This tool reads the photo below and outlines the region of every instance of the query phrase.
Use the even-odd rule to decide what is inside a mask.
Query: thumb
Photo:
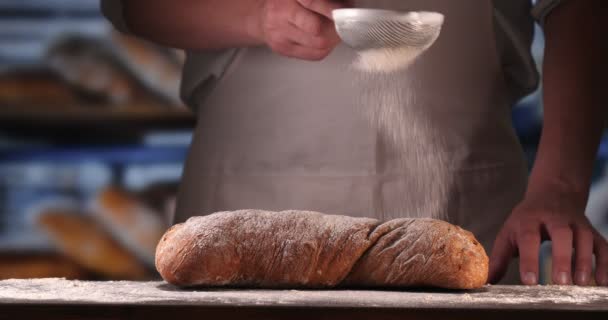
[[[336,9],[344,8],[347,3],[343,1],[327,0],[297,0],[299,4],[308,9],[326,17],[327,18],[333,21],[332,11]]]
[[[488,283],[494,284],[500,281],[504,275],[512,258],[514,257],[517,252],[517,248],[504,229],[498,234],[491,253],[489,270]]]

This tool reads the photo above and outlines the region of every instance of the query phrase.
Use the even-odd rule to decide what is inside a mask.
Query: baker
[[[440,202],[450,221],[474,232],[491,254],[490,282],[500,281],[514,256],[519,256],[519,273],[522,283],[532,285],[538,282],[540,241],[552,239],[553,283],[587,285],[594,279],[601,285],[608,285],[608,244],[584,216],[594,157],[606,118],[604,93],[598,84],[607,70],[601,58],[608,55],[602,35],[608,26],[607,11],[600,0],[574,1],[541,0],[533,7],[529,0],[500,1],[378,0],[344,2],[324,0],[186,0],[175,1],[103,0],[102,9],[119,29],[165,45],[188,50],[182,85],[182,97],[197,112],[198,122],[182,181],[179,196],[176,223],[192,216],[246,208],[273,210],[296,209],[381,218],[395,218],[397,203],[421,201],[412,182],[427,178],[421,167],[399,165],[415,154],[398,157],[356,109],[357,97],[352,86],[354,52],[341,44],[331,18],[331,10],[348,6],[444,13],[445,23],[439,40],[402,75],[414,79],[417,87],[402,87],[404,91],[415,89],[416,112],[442,140],[441,151],[451,159],[446,180],[433,182],[448,187],[448,193],[425,194],[424,201]],[[533,15],[543,24],[546,37],[544,72],[544,125],[536,163],[528,179],[527,165],[509,118],[512,104],[538,86],[538,76],[529,50],[533,33]]]

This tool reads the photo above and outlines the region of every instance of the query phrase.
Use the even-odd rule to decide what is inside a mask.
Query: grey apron
[[[215,88],[198,106],[198,123],[184,173],[177,205],[176,222],[182,222],[191,216],[208,214],[219,211],[249,208],[273,210],[297,209],[387,219],[400,216],[445,215],[447,220],[474,232],[489,252],[498,230],[525,190],[527,170],[522,151],[511,126],[509,98],[496,47],[492,2],[484,0],[450,1],[359,1],[357,6],[406,10],[428,10],[442,12],[446,17],[443,32],[436,43],[402,75],[410,81],[400,89],[408,93],[415,92],[414,102],[403,108],[400,116],[425,124],[429,139],[411,139],[411,143],[427,144],[436,142],[436,147],[422,151],[397,153],[360,112],[360,88],[365,82],[352,81],[358,75],[350,66],[356,54],[341,45],[322,62],[309,62],[281,57],[262,47],[241,50]],[[441,154],[446,174],[437,176],[424,158],[435,159]],[[439,204],[432,208],[440,212],[404,212],[398,208],[416,208],[425,203]],[[428,181],[423,193],[417,187],[418,181]],[[427,187],[434,184],[445,192],[435,192]]]

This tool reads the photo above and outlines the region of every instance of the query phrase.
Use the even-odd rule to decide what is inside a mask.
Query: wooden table
[[[56,279],[14,280],[0,281],[0,319],[147,319],[181,320],[189,318],[226,320],[231,319],[409,319],[520,319],[533,318],[538,320],[608,318],[608,288],[496,286],[490,286],[474,291],[416,291],[329,290],[325,291],[287,290],[259,290],[215,289],[181,290],[161,282],[87,282]],[[542,316],[551,318],[537,319]]]

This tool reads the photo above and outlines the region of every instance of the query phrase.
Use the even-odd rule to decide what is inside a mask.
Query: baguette
[[[329,215],[314,212],[296,211],[274,212],[255,210],[243,210],[231,212],[221,212],[207,216],[190,218],[187,222],[170,227],[156,247],[156,268],[166,282],[183,287],[199,286],[216,287],[221,286],[263,288],[322,288],[345,287],[433,287],[455,289],[472,289],[481,287],[486,283],[488,272],[488,258],[483,248],[471,233],[446,222],[430,219],[398,219],[383,223],[374,219]]]
[[[54,110],[63,108],[67,106],[74,106],[86,100],[81,96],[60,77],[56,72],[45,67],[17,67],[0,71],[0,107],[38,109],[48,108]]]
[[[136,197],[125,191],[118,188],[109,187],[100,191],[97,196],[92,200],[91,211],[94,217],[127,249],[133,252],[143,261],[148,265],[152,266],[154,262],[155,247],[162,236],[167,226],[161,215],[154,210],[147,207]]]
[[[11,279],[53,278],[64,278],[72,280],[84,280],[92,278],[91,273],[72,260],[67,258],[60,254],[54,253],[27,253],[29,252],[10,253],[0,252],[0,280]]]
[[[92,218],[82,213],[47,210],[37,216],[37,225],[47,233],[49,237],[65,255],[80,265],[109,279],[116,280],[144,280],[153,278],[147,268],[129,251],[113,238]]]

